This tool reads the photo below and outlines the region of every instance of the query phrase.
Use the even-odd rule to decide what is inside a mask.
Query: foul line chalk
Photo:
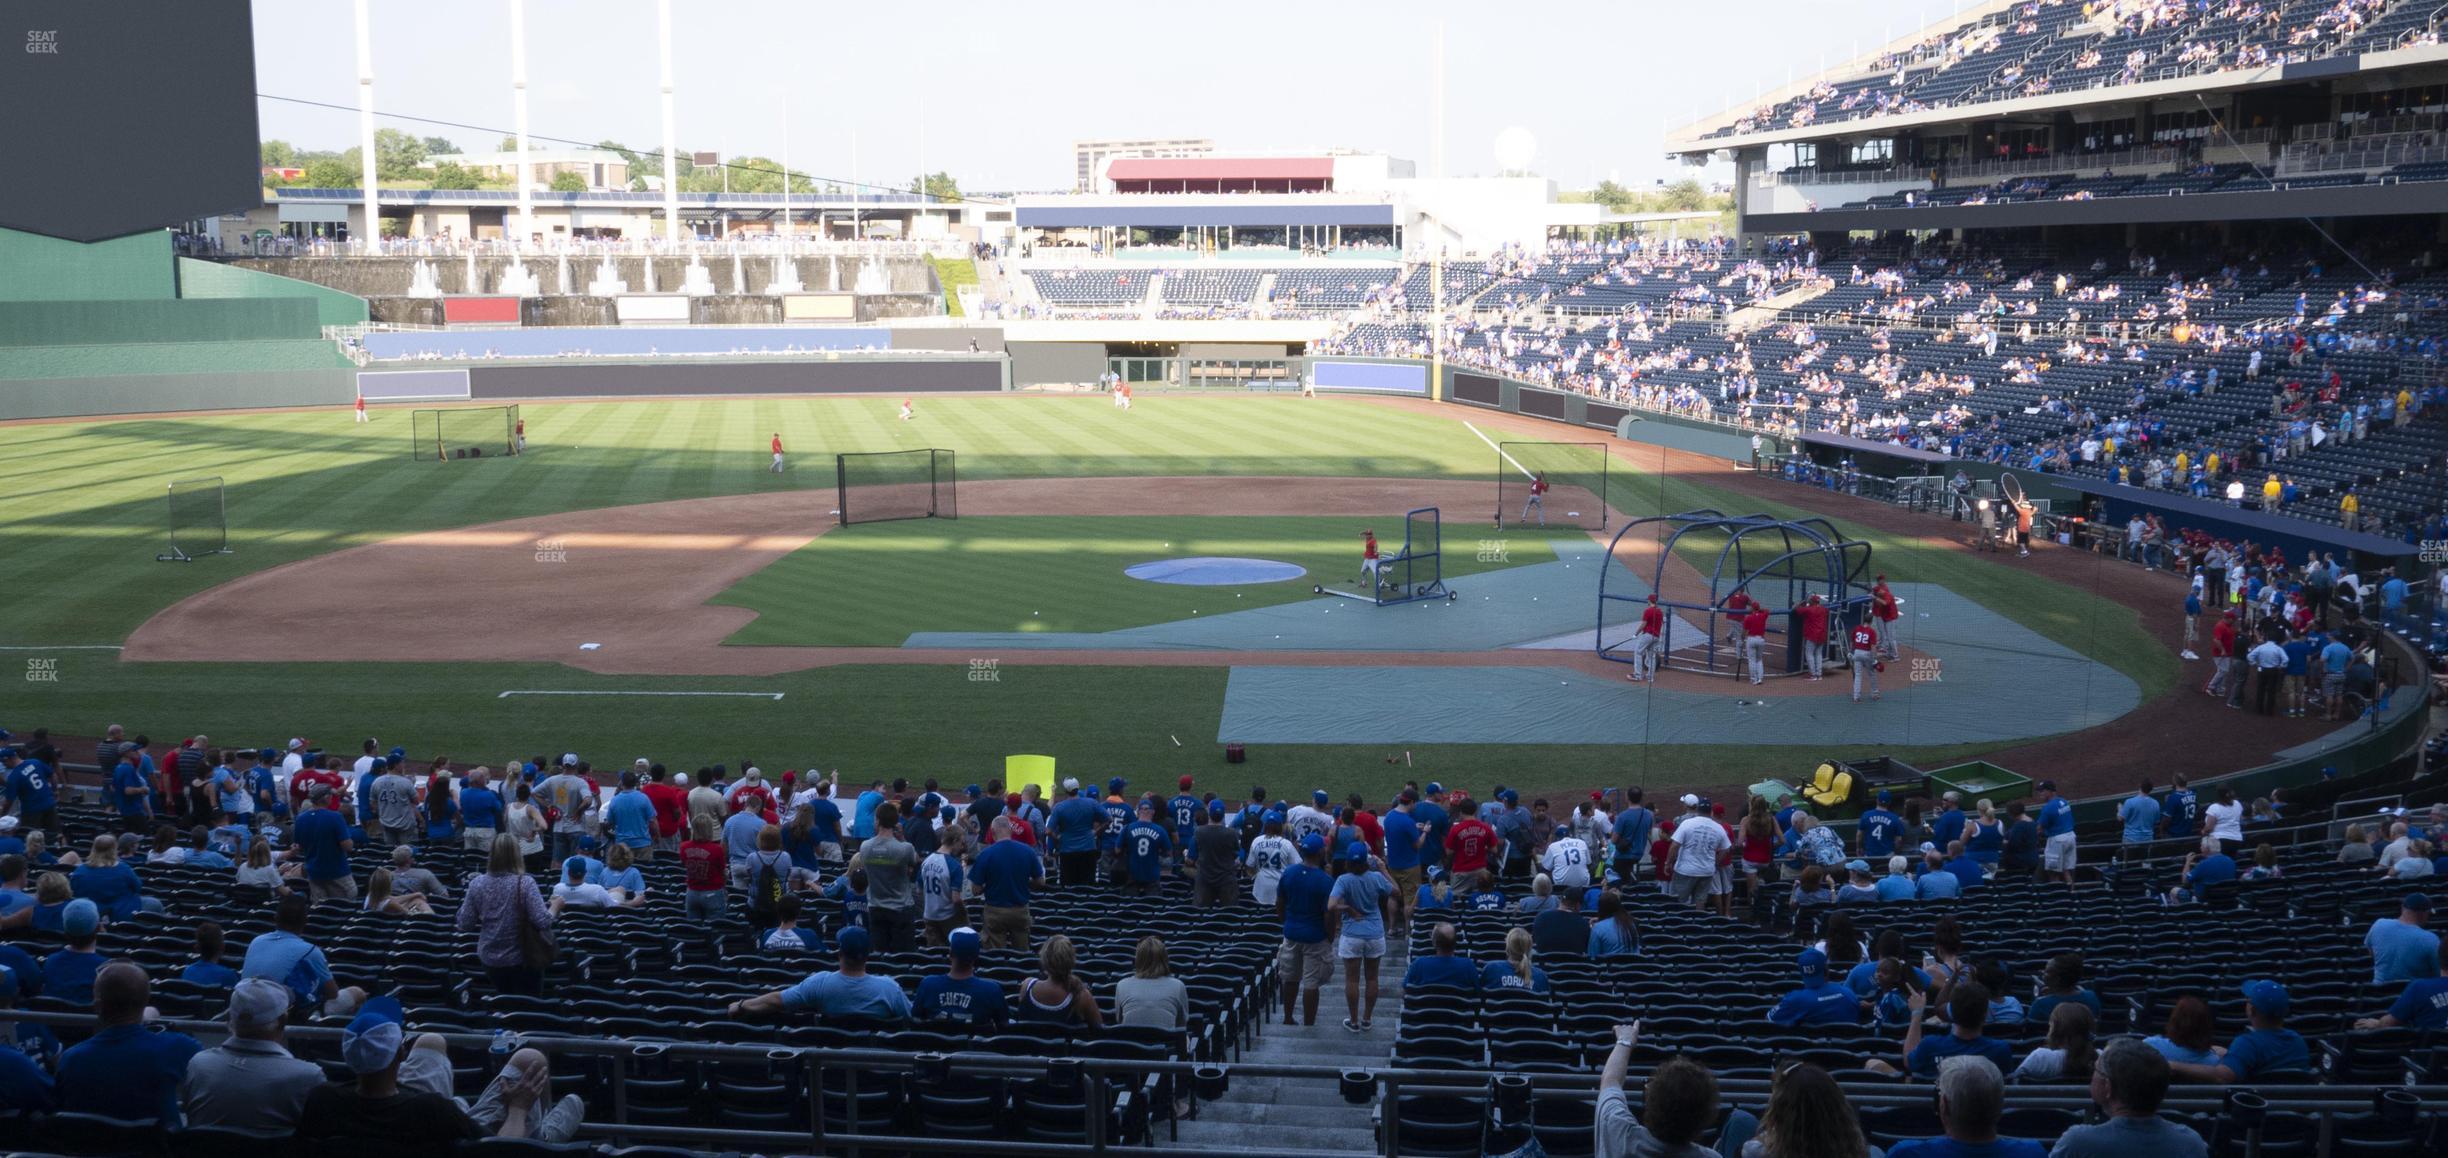
[[[45,646],[23,645],[0,646],[0,651],[44,651],[85,650],[108,650],[113,651],[124,650],[120,645],[55,645]]]
[[[1501,457],[1510,463],[1526,477],[1535,478],[1535,474],[1520,463],[1497,443],[1468,421],[1462,423],[1491,448],[1497,450]]]
[[[673,697],[729,697],[762,698],[778,701],[785,697],[783,692],[701,691],[634,691],[612,690],[506,690],[498,694],[497,698],[509,698],[515,696],[650,696]]]

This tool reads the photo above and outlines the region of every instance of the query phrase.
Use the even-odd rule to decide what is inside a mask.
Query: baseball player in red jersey
[[[1372,584],[1377,580],[1380,570],[1380,549],[1372,530],[1364,530],[1362,534],[1363,542],[1363,577],[1359,582],[1364,586]]]
[[[1853,679],[1852,700],[1857,703],[1862,700],[1865,681],[1868,686],[1870,700],[1879,700],[1878,671],[1880,664],[1877,654],[1879,634],[1869,619],[1865,619],[1851,629],[1849,641]]]
[[[1529,487],[1529,492],[1519,520],[1527,523],[1533,510],[1538,512],[1539,526],[1544,526],[1543,496],[1547,493],[1549,486],[1543,471],[1534,475]]]
[[[906,421],[914,418],[913,404],[910,398],[906,397],[900,402],[899,413],[899,418]]]
[[[1898,633],[1894,625],[1900,614],[1900,602],[1894,595],[1888,585],[1885,577],[1882,573],[1876,577],[1872,593],[1871,611],[1878,621],[1884,659],[1900,659]]]
[[[784,447],[779,432],[774,432],[771,441],[772,460],[770,468],[771,473],[781,473],[784,469]]]
[[[1743,656],[1750,673],[1751,683],[1756,686],[1764,682],[1765,635],[1770,615],[1766,606],[1755,601],[1741,621]]]
[[[1662,609],[1657,606],[1656,596],[1651,594],[1641,616],[1641,624],[1634,641],[1634,672],[1627,678],[1633,682],[1653,682],[1663,646],[1664,616]]]
[[[364,395],[360,394],[355,398],[354,407],[354,422],[361,424],[369,421],[367,413],[366,402]]]
[[[1829,637],[1829,610],[1819,595],[1813,593],[1797,611],[1804,647],[1808,679],[1813,681],[1822,680]]]
[[[1722,602],[1722,607],[1727,616],[1728,624],[1726,639],[1729,648],[1736,649],[1738,656],[1741,643],[1741,621],[1751,608],[1752,598],[1745,592],[1737,589]]]
[[[2207,695],[2224,696],[2230,689],[2234,671],[2238,634],[2236,612],[2231,609],[2222,613],[2222,617],[2211,631],[2211,653],[2215,670],[2204,689]]]

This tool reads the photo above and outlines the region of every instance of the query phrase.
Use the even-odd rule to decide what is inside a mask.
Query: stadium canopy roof
[[[1323,191],[1331,187],[1335,162],[1329,157],[1269,158],[1198,157],[1190,158],[1117,158],[1109,162],[1106,176],[1119,192],[1280,192]]]
[[[1110,162],[1108,174],[1113,180],[1286,180],[1331,178],[1334,163],[1331,157],[1273,158],[1198,157],[1194,158],[1118,158]]]

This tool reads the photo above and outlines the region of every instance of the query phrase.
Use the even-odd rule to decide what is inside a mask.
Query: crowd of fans
[[[68,1046],[45,1025],[17,1025],[0,1057],[0,1109],[70,1111],[334,1139],[570,1138],[586,1112],[577,1097],[553,1098],[545,1056],[517,1051],[473,1102],[455,1099],[446,1047],[404,1030],[405,1010],[378,978],[340,979],[307,931],[316,904],[382,914],[453,913],[495,993],[540,995],[555,933],[580,912],[638,905],[651,889],[640,867],[676,860],[689,922],[745,915],[764,954],[810,964],[804,980],[727,1006],[739,1021],[808,1015],[984,1027],[1032,1023],[1092,1034],[1109,1024],[1185,1029],[1189,1005],[1161,938],[1140,941],[1131,976],[1101,984],[1082,975],[1071,936],[1034,928],[1031,903],[1045,889],[1175,897],[1202,911],[1254,905],[1280,925],[1280,1017],[1315,1025],[1325,985],[1340,971],[1346,1031],[1370,1029],[1383,985],[1414,995],[1550,991],[1544,960],[1611,960],[1646,954],[1640,914],[1673,902],[1712,912],[1833,909],[1799,951],[1792,990],[1757,995],[1771,1025],[1872,1027],[1896,1033],[1894,1053],[1864,1066],[1936,1081],[1948,1137],[1895,1153],[1977,1153],[1995,1137],[2002,1082],[2088,1081],[2108,1120],[2067,1134],[2057,1153],[2200,1153],[2197,1136],[2154,1119],[2169,1082],[2237,1083],[2310,1065],[2278,981],[2246,986],[2252,1024],[2222,1049],[2205,1038],[2206,1018],[2179,1002],[2163,1036],[2099,1042],[2080,955],[2053,960],[2029,1004],[1952,916],[1941,919],[1917,963],[1895,930],[1861,937],[1843,910],[1966,898],[2026,881],[2073,888],[2082,864],[2071,803],[2044,781],[2031,802],[1877,794],[1847,830],[1792,799],[1752,797],[1738,813],[1693,793],[1654,810],[1638,787],[1595,791],[1559,806],[1498,784],[1482,800],[1438,783],[1408,783],[1388,800],[1219,796],[1182,776],[1170,796],[1113,780],[1054,788],[942,784],[710,766],[683,773],[643,760],[612,774],[571,753],[467,769],[368,740],[347,760],[298,737],[276,748],[221,748],[200,736],[162,747],[113,725],[95,745],[100,797],[125,830],[62,847],[61,751],[45,732],[8,739],[0,833],[0,925],[59,937],[47,957],[0,943],[0,1004],[39,996],[94,1012],[95,1027]],[[195,958],[177,980],[226,992],[227,1041],[210,1049],[180,1033],[148,1029],[152,976],[95,950],[105,926],[159,910],[133,860],[223,872],[272,906],[275,928],[250,938],[234,966],[218,923],[195,926]],[[2146,859],[2157,842],[2197,843],[2166,903],[2200,905],[2219,888],[2280,871],[2261,833],[2290,823],[2280,798],[2198,797],[2180,776],[2163,792],[2146,783],[2118,808],[2124,861]],[[1598,1111],[1599,1154],[1682,1153],[1715,1118],[1714,1079],[1689,1059],[1656,1066],[1636,1121],[1622,1097],[1636,1023],[1605,1067]],[[1851,1111],[1825,1070],[1785,1067],[1763,1113],[1728,1119],[1717,1153],[1861,1153]],[[2375,981],[2405,986],[2367,1025],[2448,1029],[2448,996],[2426,894],[2406,893],[2399,913],[2368,931]],[[2348,833],[2337,859],[2395,883],[2448,872],[2448,805]],[[284,1027],[303,1017],[345,1019],[343,1082],[283,1048]],[[1462,954],[1455,923],[1480,912],[1519,919],[1485,961]],[[1033,949],[1040,972],[1014,989],[976,975],[982,952]],[[944,968],[906,985],[869,962],[926,945],[943,952]],[[448,881],[421,865],[418,846],[481,853],[482,870]],[[1835,1149],[1796,1150],[1797,1114],[1852,1141]],[[1378,966],[1417,929],[1426,948],[1394,979]],[[2046,1026],[2027,1049],[1995,1026]],[[360,878],[357,852],[387,849],[387,862]]]

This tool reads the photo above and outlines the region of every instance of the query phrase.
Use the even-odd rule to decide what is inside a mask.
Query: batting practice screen
[[[518,405],[441,409],[420,409],[412,412],[412,457],[419,461],[514,455],[519,452],[520,414]]]
[[[849,453],[836,455],[839,520],[842,525],[908,519],[957,517],[955,453],[947,448],[885,452]]]
[[[1606,526],[1606,496],[1610,457],[1603,443],[1506,442],[1500,444],[1496,472],[1498,483],[1496,524],[1501,528],[1550,526],[1602,531]],[[1544,476],[1547,491],[1533,500],[1534,480]]]
[[[173,481],[167,487],[169,530],[168,550],[156,556],[159,561],[188,561],[203,555],[229,553],[223,480],[219,475]]]

